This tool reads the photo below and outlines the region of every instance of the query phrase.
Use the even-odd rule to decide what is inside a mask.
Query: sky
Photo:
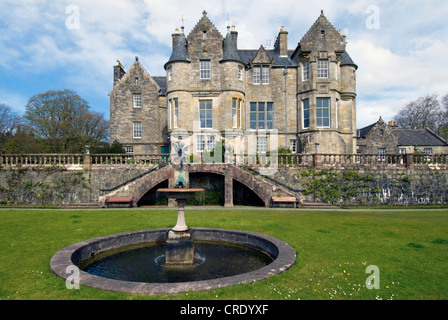
[[[102,113],[109,120],[109,94],[113,84],[113,67],[118,59],[128,69],[137,57],[151,76],[166,76],[163,67],[171,55],[171,34],[183,25],[187,35],[202,16],[203,9],[222,35],[226,35],[227,25],[236,25],[239,49],[256,49],[263,45],[271,49],[282,26],[288,31],[288,48],[293,50],[324,9],[325,15],[337,30],[341,29],[347,40],[347,51],[358,66],[357,77],[357,129],[378,121],[380,116],[387,122],[407,103],[427,94],[436,94],[440,97],[448,94],[448,22],[448,4],[447,0],[405,1],[357,0],[353,1],[341,0],[304,1],[298,0],[162,0],[57,0],[0,0],[0,102],[10,106],[18,113],[22,115],[31,96],[51,90],[69,89],[76,92],[89,103],[93,111]]]

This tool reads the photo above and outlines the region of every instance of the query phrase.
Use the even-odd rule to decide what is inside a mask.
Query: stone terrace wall
[[[288,187],[295,192],[304,201],[318,201],[343,205],[370,205],[387,204],[394,205],[437,204],[448,204],[448,168],[419,167],[413,168],[384,168],[343,169],[287,168],[280,168],[276,174],[266,178]]]

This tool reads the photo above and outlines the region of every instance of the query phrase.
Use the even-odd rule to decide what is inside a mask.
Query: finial
[[[205,10],[203,10],[202,14],[205,15],[207,15],[207,11]]]
[[[135,58],[135,61],[139,61],[139,59],[137,55]]]
[[[321,16],[325,15],[324,14],[324,10],[321,10]]]
[[[285,27],[283,25],[281,28],[281,32],[283,32]]]

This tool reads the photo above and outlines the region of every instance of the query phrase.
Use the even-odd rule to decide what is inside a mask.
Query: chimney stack
[[[125,74],[126,73],[124,68],[122,64],[121,64],[119,60],[117,60],[117,64],[114,67],[114,84],[120,80]]]
[[[284,26],[282,26],[277,39],[275,47],[281,56],[285,57],[288,56],[288,52],[287,41],[288,32],[284,30]]]
[[[237,43],[238,33],[239,32],[235,31],[235,25],[232,25],[231,34],[231,35],[236,47],[237,47]]]
[[[182,34],[180,33],[178,28],[176,28],[175,33],[172,34],[172,47],[173,51],[175,47],[177,43],[178,38]]]

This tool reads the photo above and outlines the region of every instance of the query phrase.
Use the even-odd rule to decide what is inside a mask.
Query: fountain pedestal
[[[184,265],[193,264],[194,254],[194,242],[192,238],[191,231],[185,221],[185,204],[187,200],[194,197],[196,193],[204,191],[204,189],[184,188],[165,188],[157,190],[159,192],[165,193],[168,198],[176,199],[178,210],[177,224],[168,232],[168,238],[166,241],[166,265]]]

